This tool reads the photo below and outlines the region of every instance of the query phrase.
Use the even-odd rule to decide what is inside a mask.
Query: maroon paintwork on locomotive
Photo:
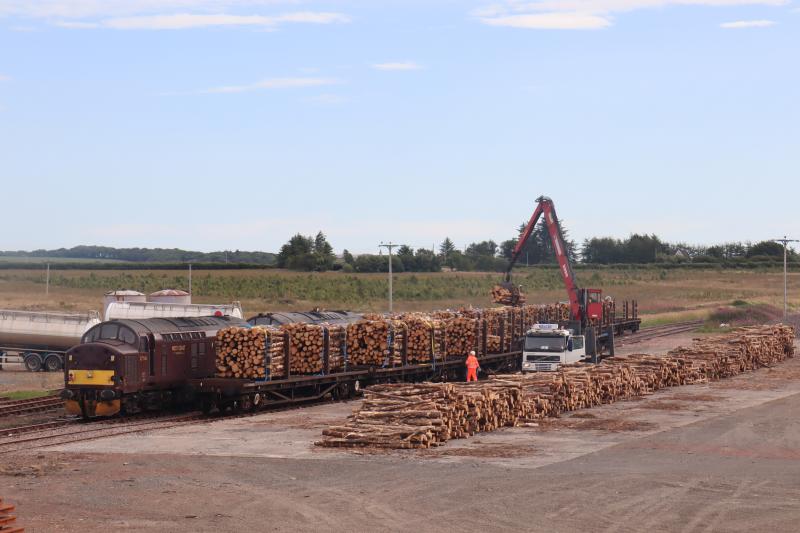
[[[245,321],[230,317],[195,317],[184,318],[123,319],[104,322],[87,331],[81,343],[68,351],[65,363],[65,400],[77,402],[83,416],[94,416],[98,403],[106,402],[104,414],[121,409],[132,412],[174,400],[189,379],[213,376],[216,370],[214,342],[217,330],[231,326],[249,326]],[[97,376],[111,374],[110,378],[98,383]]]

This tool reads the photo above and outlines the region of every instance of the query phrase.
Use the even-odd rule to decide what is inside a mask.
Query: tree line
[[[709,246],[701,246],[664,242],[657,235],[633,234],[625,239],[598,237],[587,239],[579,246],[570,237],[562,222],[562,230],[566,252],[572,263],[598,264],[671,264],[690,263],[713,264],[760,264],[780,261],[783,257],[783,246],[773,241],[764,241],[756,243],[731,242]],[[461,271],[504,271],[519,240],[519,236],[498,243],[491,240],[470,243],[461,249],[448,237],[435,250],[424,248],[414,249],[406,245],[400,246],[392,256],[392,271],[397,272],[437,272],[443,269]],[[343,270],[347,272],[388,272],[388,257],[383,254],[363,254],[355,256],[345,249],[338,259],[323,233],[319,232],[316,237],[296,235],[280,250],[277,263],[278,267],[302,270]],[[518,256],[517,266],[557,264],[546,224],[539,222]],[[800,257],[790,249],[788,255],[791,262],[800,261]],[[527,224],[523,223],[519,228],[520,235]]]
[[[62,248],[49,250],[41,249],[30,251],[0,251],[0,256],[18,258],[41,258],[84,259],[88,261],[121,261],[151,263],[186,263],[190,262],[205,263],[234,263],[260,265],[274,265],[276,261],[276,255],[270,252],[230,250],[207,252],[190,251],[176,248],[169,249],[161,248],[118,248],[102,246],[90,246],[82,245],[69,248]]]
[[[158,248],[118,248],[98,246],[80,246],[53,250],[15,251],[0,251],[0,257],[29,258],[61,258],[129,262],[167,265],[184,263],[271,266],[301,271],[388,272],[388,258],[381,254],[353,254],[345,249],[339,257],[323,232],[319,231],[315,236],[293,235],[277,254],[254,251],[226,251],[204,252]],[[562,221],[561,225],[567,253],[571,262],[590,264],[675,264],[686,263],[739,265],[759,264],[783,260],[783,246],[775,241],[725,243],[703,246],[664,242],[657,235],[633,234],[626,238],[598,237],[587,239],[579,246],[571,238]],[[475,242],[459,247],[448,237],[435,249],[400,246],[392,256],[393,272],[437,272],[442,270],[471,271],[504,271],[526,223],[519,225],[517,236],[499,243],[492,240]],[[556,259],[546,225],[541,221],[534,229],[517,260],[518,266],[556,264]],[[790,249],[789,260],[798,263],[800,256]]]

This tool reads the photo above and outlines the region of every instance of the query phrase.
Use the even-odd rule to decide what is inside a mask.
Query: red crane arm
[[[521,235],[512,253],[505,275],[505,281],[509,283],[511,276],[511,272],[533,230],[544,210],[543,208],[543,204],[540,200],[545,197],[541,197],[537,200],[538,204],[527,225]]]
[[[538,204],[532,216],[513,251],[505,276],[506,283],[510,281],[512,270],[519,256],[541,215],[544,214],[544,218],[558,263],[561,275],[568,293],[572,315],[575,320],[583,320],[582,311],[579,296],[579,291],[575,279],[574,273],[570,264],[560,226],[553,202],[550,198],[542,196],[536,199]]]

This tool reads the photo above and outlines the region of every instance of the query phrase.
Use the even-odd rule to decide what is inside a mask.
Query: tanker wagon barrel
[[[57,371],[63,369],[63,357],[66,350],[79,343],[84,333],[95,325],[100,323],[99,313],[95,311],[83,314],[71,314],[9,310],[0,310],[0,370],[5,365],[24,365],[29,371],[38,371],[44,369],[51,371]]]

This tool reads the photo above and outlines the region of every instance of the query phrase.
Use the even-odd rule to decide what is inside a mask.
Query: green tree
[[[446,262],[448,256],[453,253],[456,249],[455,245],[449,237],[446,237],[439,247],[439,252],[443,257]]]
[[[333,267],[336,258],[333,252],[333,247],[330,245],[322,231],[319,231],[314,240],[313,249],[314,261],[315,265],[314,269],[318,271],[324,271],[329,270]]]
[[[467,248],[466,255],[473,258],[484,257],[495,257],[498,248],[496,243],[492,240],[488,240],[470,244]]]
[[[759,256],[766,256],[783,257],[783,246],[779,243],[772,241],[762,241],[749,247],[746,254],[748,258]]]
[[[349,265],[353,265],[355,264],[355,260],[352,254],[346,249],[344,249],[343,252],[343,259],[345,263]]]

